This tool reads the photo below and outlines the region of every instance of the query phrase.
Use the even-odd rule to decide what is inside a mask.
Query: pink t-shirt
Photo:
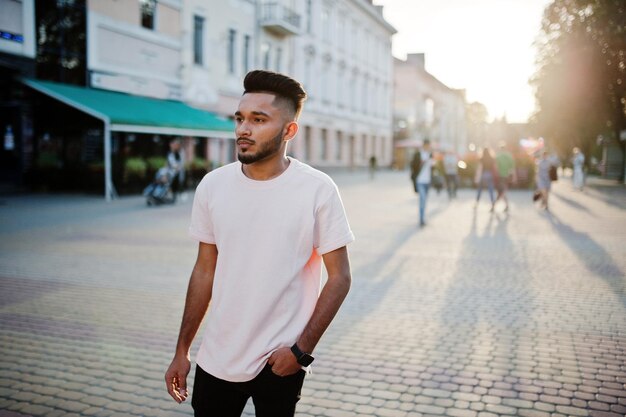
[[[270,355],[279,348],[292,346],[300,335],[312,314],[321,288],[321,275],[322,255],[344,246],[354,240],[336,185],[327,175],[290,157],[290,166],[279,176],[267,181],[258,181],[247,178],[242,171],[242,165],[239,161],[217,169],[206,175],[196,189],[189,232],[194,239],[217,246],[218,254],[211,301],[206,318],[205,332],[197,358],[198,365],[207,372],[223,380],[238,382],[251,380],[261,371]]]

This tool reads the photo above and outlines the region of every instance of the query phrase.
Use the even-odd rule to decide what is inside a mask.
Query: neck
[[[242,164],[242,171],[248,178],[259,181],[266,181],[279,176],[290,166],[290,160],[283,154],[249,164]]]

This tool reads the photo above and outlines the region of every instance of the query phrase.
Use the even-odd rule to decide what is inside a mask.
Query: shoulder
[[[306,184],[315,188],[332,189],[336,189],[337,187],[335,183],[329,175],[293,158],[292,163],[296,165],[293,166],[295,173],[298,177],[300,182],[306,183]]]

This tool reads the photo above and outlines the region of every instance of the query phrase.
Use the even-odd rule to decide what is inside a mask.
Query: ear
[[[285,141],[289,141],[293,139],[296,135],[299,129],[299,124],[295,121],[291,121],[286,124],[285,129],[284,139]]]

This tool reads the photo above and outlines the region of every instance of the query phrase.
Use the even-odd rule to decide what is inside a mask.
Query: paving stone
[[[540,400],[543,402],[554,404],[563,405],[568,405],[571,403],[570,399],[556,396],[552,395],[540,395]]]
[[[415,408],[416,411],[426,414],[439,415],[443,415],[445,412],[445,408],[432,405],[422,404],[417,404]]]
[[[446,416],[455,417],[475,417],[479,414],[474,410],[464,409],[450,408],[446,410]]]
[[[589,416],[592,417],[622,417],[624,416],[616,413],[601,411],[592,410],[590,411],[589,412]]]
[[[552,412],[556,411],[556,406],[553,404],[541,402],[535,402],[534,404],[534,408],[541,411]]]
[[[605,411],[610,411],[610,404],[609,404],[602,402],[594,401],[590,401],[587,403],[589,408],[596,410]]]
[[[618,402],[618,398],[616,397],[610,396],[608,395],[596,394],[596,399],[601,402],[604,402],[614,404]]]
[[[560,406],[560,405],[556,407],[557,412],[559,412],[565,415],[572,416],[588,416],[589,414],[587,410],[568,406]]]
[[[514,415],[516,414],[517,410],[516,408],[497,404],[486,404],[485,408],[486,410],[487,411],[497,413],[497,414]]]
[[[551,414],[548,412],[546,412],[538,410],[524,409],[520,409],[522,410],[518,410],[518,415],[521,417],[551,417]]]

